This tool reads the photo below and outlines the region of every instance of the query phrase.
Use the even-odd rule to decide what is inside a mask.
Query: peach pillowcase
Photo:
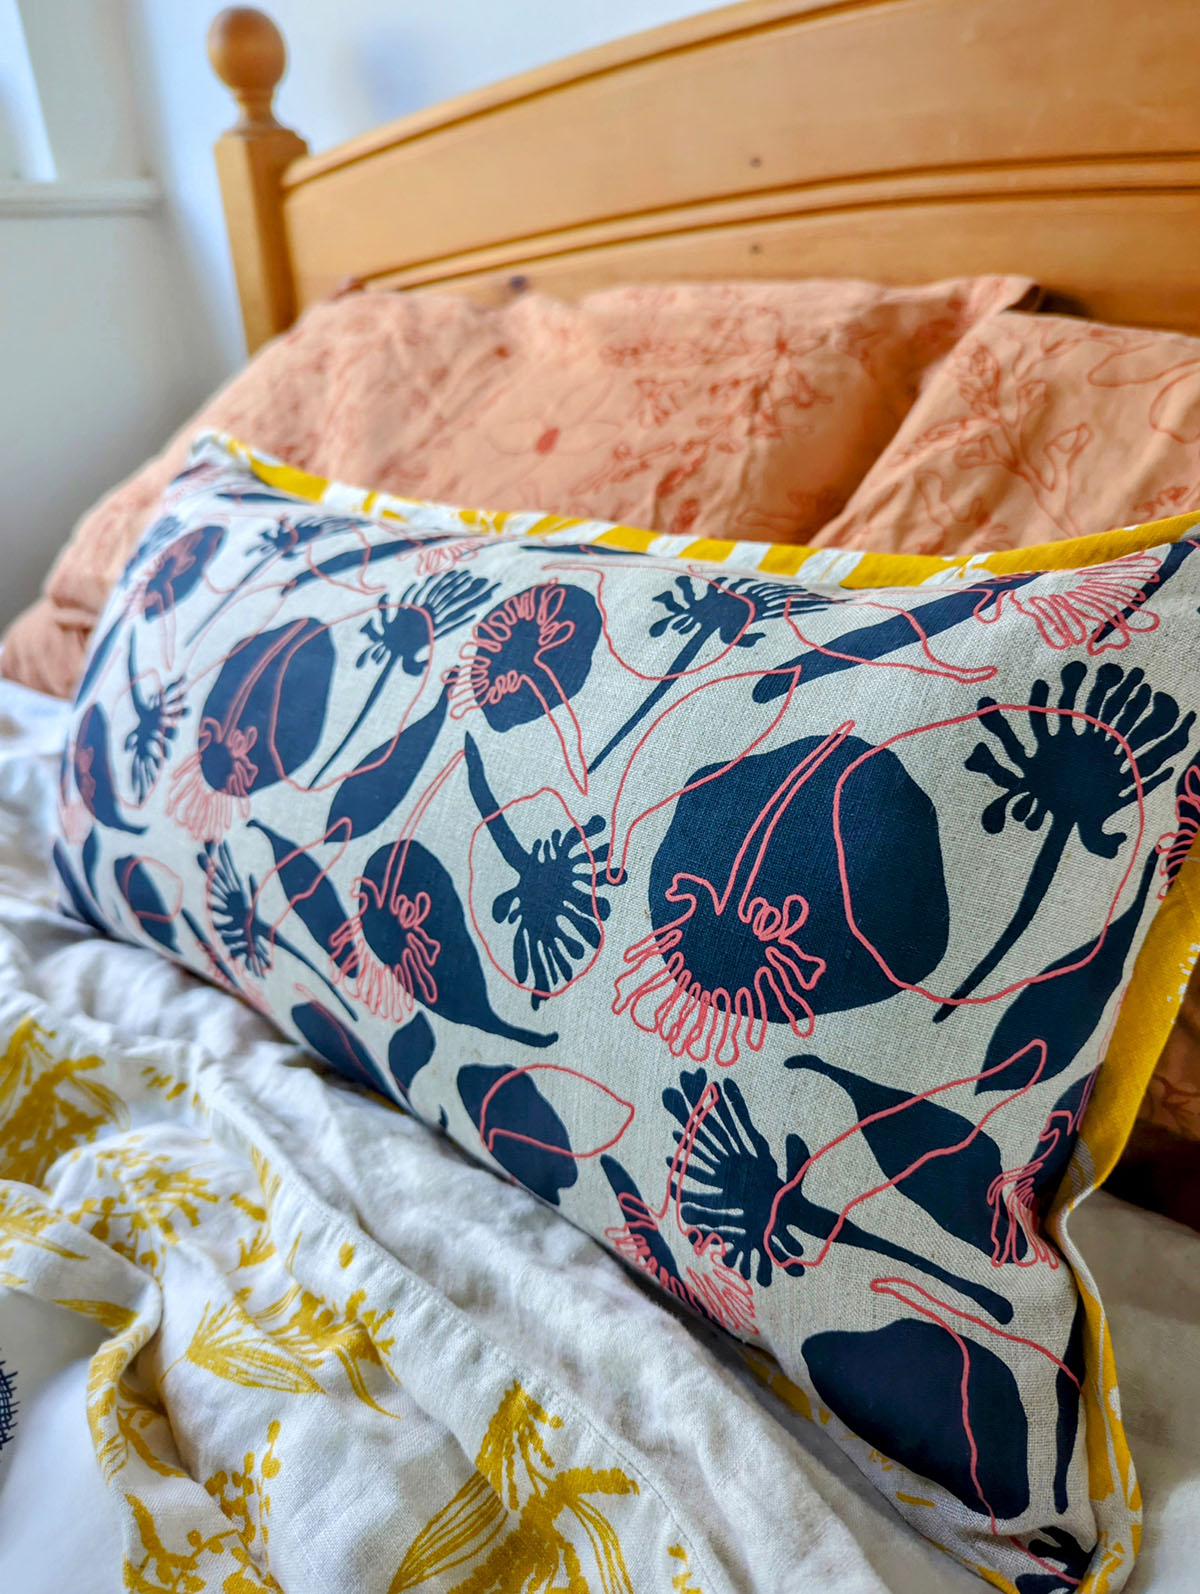
[[[982,321],[968,332],[913,405],[893,440],[866,473],[846,507],[813,538],[814,543],[917,553],[959,554],[1038,544],[1181,513],[1200,507],[1200,340],[1177,334],[1114,326],[1059,316],[1011,311]]]
[[[984,277],[895,290],[852,280],[643,286],[600,292],[572,305],[530,294],[501,309],[484,309],[450,295],[365,293],[322,303],[260,354],[185,425],[165,451],[85,514],[48,577],[43,599],[15,622],[4,641],[3,674],[59,696],[71,694],[93,624],[165,484],[181,469],[190,437],[204,427],[217,427],[319,474],[426,499],[571,514],[690,534],[806,542],[839,510],[905,416],[925,374],[975,323],[1030,293],[1028,278]]]
[[[1200,508],[1200,341],[1182,335],[1111,326],[1055,316],[1009,312],[975,325],[932,378],[894,438],[863,479],[844,510],[814,537],[814,543],[917,553],[956,554],[1041,543]],[[1200,973],[1198,969],[1142,1106],[1143,1121],[1192,1139],[1200,1139]],[[1200,825],[1200,777],[1196,777],[1196,807],[1188,822]]]

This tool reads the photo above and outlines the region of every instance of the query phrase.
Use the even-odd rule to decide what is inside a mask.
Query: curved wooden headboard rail
[[[1104,319],[1200,331],[1200,4],[1186,0],[747,0],[577,56],[401,120],[316,157],[291,152],[266,185],[266,202],[247,208],[244,184],[225,187],[235,263],[273,258],[286,287],[272,322],[251,332],[253,343],[349,277],[380,287],[442,287],[496,303],[529,286],[566,297],[625,280],[851,275],[898,282],[990,271],[1027,272],[1068,305]],[[249,143],[263,133],[234,129],[220,144]],[[224,60],[221,74],[236,86],[236,69]]]

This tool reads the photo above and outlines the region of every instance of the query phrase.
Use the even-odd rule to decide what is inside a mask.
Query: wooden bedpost
[[[290,163],[307,152],[307,143],[277,121],[272,110],[273,91],[286,70],[286,48],[280,31],[268,16],[251,6],[233,6],[222,11],[210,25],[207,50],[215,72],[232,91],[241,111],[237,123],[216,142],[215,155],[249,354],[292,323],[296,312],[293,279],[283,218],[281,176]]]

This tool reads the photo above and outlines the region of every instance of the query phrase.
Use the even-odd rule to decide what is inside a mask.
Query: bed
[[[568,298],[615,282],[839,274],[904,283],[979,271],[1024,271],[1080,313],[1111,322],[1197,330],[1197,118],[1189,66],[1199,23],[1185,0],[1129,8],[942,0],[797,4],[764,0],[704,13],[438,106],[315,156],[274,120],[270,97],[285,64],[281,41],[241,11],[213,38],[214,65],[239,99],[243,115],[216,150],[250,349],[349,279],[380,288],[436,287],[493,302],[534,288]]]
[[[49,862],[67,706],[0,682],[0,1002],[10,1079],[51,1056],[76,1071],[75,1112],[108,1125],[119,1153],[103,1220],[155,1284],[134,1283],[122,1309],[88,1297],[88,1255],[71,1258],[82,1282],[54,1304],[13,1288],[0,1297],[0,1583],[33,1594],[54,1590],[449,1589],[571,1589],[951,1594],[981,1585],[903,1524],[828,1438],[828,1416],[723,1337],[664,1307],[592,1241],[419,1126],[314,1073],[260,1014],[143,950],[98,938],[61,913]],[[222,13],[209,45],[241,112],[216,154],[250,352],[333,292],[423,287],[499,305],[536,290],[569,299],[614,283],[825,275],[903,282],[994,271],[1033,275],[1064,310],[1126,324],[1200,333],[1200,107],[1192,90],[1200,13],[1178,0],[1129,7],[969,0],[844,0],[836,5],[752,0],[602,48],[417,115],[314,157],[271,111],[285,56],[276,28],[249,7]],[[1076,1233],[1107,1299],[1147,1516],[1132,1594],[1184,1594],[1200,1559],[1200,1235],[1101,1192],[1081,1212]],[[574,1481],[574,1523],[593,1560],[547,1567],[479,1495],[472,1467],[480,1430],[501,1460],[500,1491],[556,1471]],[[200,1349],[174,1326],[170,1301],[224,1274]],[[307,1459],[280,1468],[275,1393],[291,1395]],[[281,1269],[253,1309],[275,1337],[247,1334],[238,1272]],[[88,1084],[92,1063],[119,1057],[139,1091],[116,1103]],[[172,1391],[203,1361],[225,1367],[221,1396],[191,1403]],[[64,1200],[95,1166],[85,1156],[57,1171]],[[47,1121],[19,1144],[36,1161],[62,1127]],[[658,1576],[631,1581],[624,1556],[657,1555]],[[71,1250],[61,1233],[45,1228],[47,1268]],[[96,1469],[93,1434],[116,1432]],[[315,1158],[308,1126],[316,1113],[326,1126]],[[130,1211],[156,1211],[152,1233]]]

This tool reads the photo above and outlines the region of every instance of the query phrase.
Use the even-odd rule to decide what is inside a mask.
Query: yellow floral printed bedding
[[[143,1594],[317,1587],[297,1524],[326,1510],[354,1514],[354,1498],[380,1449],[404,1493],[392,1506],[395,1567],[384,1581],[367,1522],[345,1544],[341,1586],[403,1590],[425,1585],[465,1590],[594,1589],[613,1594],[638,1586],[689,1587],[694,1547],[666,1504],[613,1447],[522,1370],[470,1340],[448,1307],[427,1296],[411,1298],[381,1271],[377,1247],[350,1222],[305,1200],[250,1139],[238,1145],[236,1116],[210,1105],[207,1070],[64,1050],[59,1036],[28,1017],[6,1023],[0,1086],[0,1282],[94,1320],[106,1333],[89,1369],[87,1419],[99,1469],[124,1508],[124,1585]],[[425,1347],[441,1360],[458,1331],[474,1373],[451,1431],[439,1430],[409,1390]],[[272,1525],[280,1516],[293,1527],[272,1540]]]

